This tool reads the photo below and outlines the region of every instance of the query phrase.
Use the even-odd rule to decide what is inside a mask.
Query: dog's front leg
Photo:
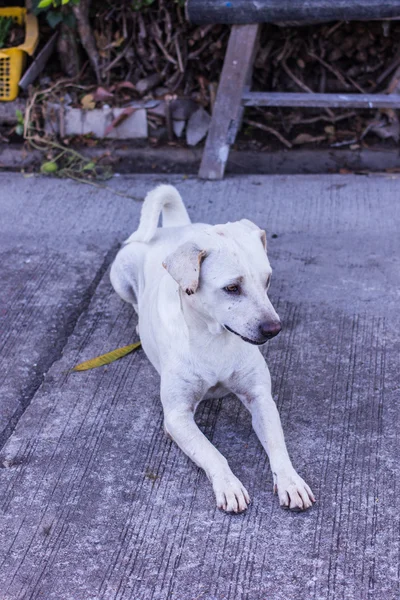
[[[249,494],[238,478],[233,474],[224,456],[217,450],[200,430],[193,419],[196,407],[206,391],[199,380],[192,383],[168,372],[167,376],[162,376],[161,387],[161,397],[164,413],[164,426],[166,431],[186,455],[194,461],[196,465],[204,470],[213,487],[218,507],[228,512],[241,512],[245,510],[250,501]]]
[[[312,490],[297,473],[293,467],[287,450],[279,414],[271,393],[271,381],[268,367],[260,355],[262,362],[254,378],[254,370],[250,377],[242,376],[239,389],[233,390],[244,404],[251,414],[253,428],[268,455],[274,479],[274,489],[278,494],[280,505],[284,508],[289,508],[293,510],[304,510],[310,507],[315,500]],[[246,384],[246,390],[242,384]]]

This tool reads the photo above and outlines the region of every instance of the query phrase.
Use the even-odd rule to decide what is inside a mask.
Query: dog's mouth
[[[238,336],[244,341],[251,344],[256,345],[261,345],[265,344],[267,340],[260,341],[252,340],[246,337],[241,335],[237,332],[230,328],[229,326],[225,325],[223,326],[230,332]]]

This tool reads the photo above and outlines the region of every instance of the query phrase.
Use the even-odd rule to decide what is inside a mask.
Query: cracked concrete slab
[[[81,312],[88,303],[95,288],[110,263],[120,240],[120,221],[130,216],[133,223],[141,206],[130,199],[115,204],[111,191],[73,187],[61,181],[54,181],[11,174],[2,174],[0,185],[1,218],[0,225],[1,278],[0,295],[0,362],[2,373],[0,409],[0,448],[43,379],[43,375],[59,355]],[[92,208],[95,201],[97,219],[93,219]]]
[[[54,357],[0,454],[0,503],[2,514],[0,533],[0,600],[44,599],[143,600],[251,600],[305,598],[320,600],[397,600],[399,596],[400,520],[398,441],[400,431],[398,358],[399,354],[400,226],[397,177],[315,176],[237,177],[217,183],[177,177],[167,178],[181,190],[193,219],[219,223],[247,216],[268,230],[269,253],[274,270],[271,295],[285,326],[281,334],[264,348],[291,456],[296,467],[312,486],[319,502],[307,514],[294,514],[279,510],[266,457],[252,432],[250,418],[235,397],[202,404],[196,417],[201,428],[223,453],[254,498],[247,514],[231,517],[216,510],[208,480],[163,433],[158,377],[141,350],[105,368],[78,374],[66,374],[71,365],[136,339],[134,312],[114,295],[104,269],[116,243],[134,230],[141,204],[72,182],[0,176],[2,215],[0,244],[7,285],[13,287],[10,304],[17,302],[8,333],[16,349],[13,360],[28,356],[35,339],[39,356]],[[157,178],[141,176],[114,179],[109,185],[142,198]],[[20,332],[18,315],[28,309],[17,299],[28,290],[40,308],[24,317],[31,335],[27,340]],[[63,349],[54,349],[53,323],[63,335]],[[13,282],[12,249],[21,244]],[[29,385],[31,374],[22,368],[15,378]],[[2,386],[1,403],[4,409],[10,401]],[[11,387],[10,399],[18,397],[18,388]],[[68,329],[68,314],[74,315]]]
[[[108,266],[111,255],[100,250],[96,252],[77,247],[74,251],[40,251],[30,248],[29,243],[21,247],[15,247],[2,254],[2,285],[0,290],[1,316],[1,346],[0,363],[3,375],[1,385],[2,399],[0,403],[0,447],[4,442],[43,380],[43,376],[55,359],[61,355],[66,340],[73,329],[79,315],[88,303],[98,281]]]

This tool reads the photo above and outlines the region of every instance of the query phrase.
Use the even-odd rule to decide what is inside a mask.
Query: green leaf
[[[68,12],[70,13],[63,15],[63,21],[66,26],[73,30],[74,29],[76,28],[76,20],[75,16],[72,12]]]
[[[72,368],[72,371],[83,371],[99,367],[113,362],[136,350],[142,345],[140,341],[133,344],[119,348],[110,352],[89,360],[81,363]]]
[[[24,132],[24,128],[23,124],[17,124],[15,131],[16,134],[20,136],[22,136]]]
[[[57,11],[49,10],[46,16],[47,21],[50,26],[50,27],[55,28],[63,19],[63,15],[59,12],[55,12]]]
[[[52,0],[41,0],[38,5],[38,8],[46,8],[52,4]]]
[[[10,17],[0,17],[0,48],[4,47],[5,44],[9,33],[9,31],[14,20]]]
[[[92,161],[91,161],[87,163],[83,168],[84,171],[90,171],[96,168],[96,164]]]
[[[40,168],[40,171],[45,174],[48,174],[56,172],[58,169],[57,163],[56,163],[52,161],[48,161],[43,163]]]

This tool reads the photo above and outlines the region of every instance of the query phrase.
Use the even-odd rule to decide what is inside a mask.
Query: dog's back
[[[121,298],[132,305],[138,312],[138,301],[143,275],[141,267],[149,244],[155,236],[158,226],[160,214],[162,214],[162,228],[170,228],[188,226],[191,222],[179,192],[171,185],[160,185],[147,194],[142,207],[140,221],[138,228],[124,243],[111,268],[110,276],[111,282],[115,290]],[[162,268],[162,261],[165,257],[163,254],[159,261],[160,270]]]

